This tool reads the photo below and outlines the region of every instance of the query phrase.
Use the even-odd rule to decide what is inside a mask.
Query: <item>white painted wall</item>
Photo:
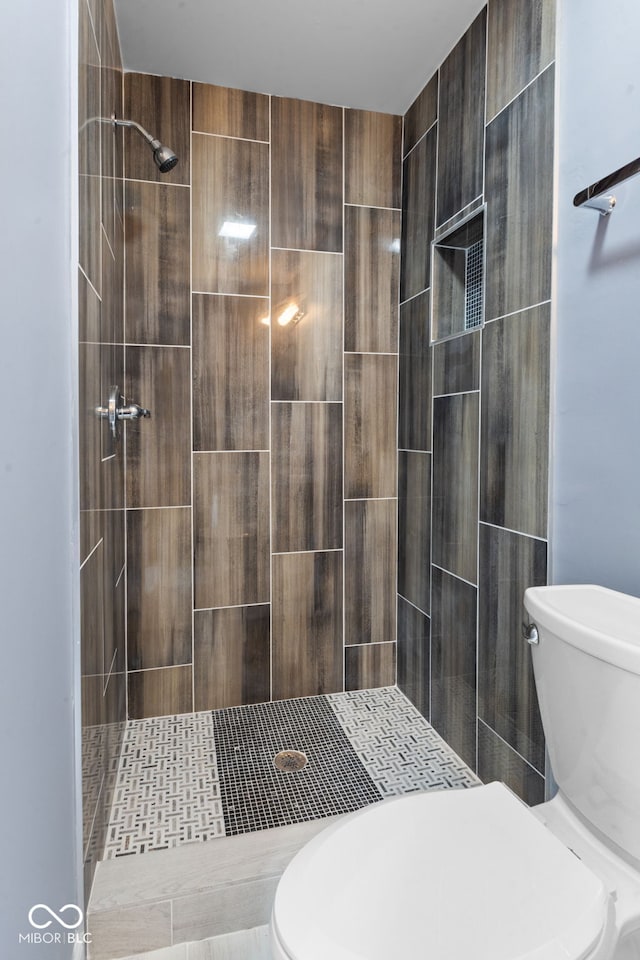
[[[558,55],[559,124],[559,166],[557,264],[557,328],[554,458],[552,478],[551,583],[594,582],[640,596],[640,177],[616,189],[617,209],[604,219],[596,211],[572,208],[573,194],[640,155],[640,6],[636,0],[560,0]]]
[[[76,791],[79,636],[76,447],[75,281],[71,266],[75,259],[75,130],[77,75],[75,3],[71,0],[30,0],[4,4],[0,46],[0,81],[3,128],[0,167],[2,190],[0,242],[0,583],[0,735],[1,789],[0,956],[9,958],[34,957],[50,960],[72,957],[73,947],[67,944],[38,945],[18,944],[18,934],[31,931],[26,914],[39,901],[56,910],[68,903],[81,903],[81,821]]]

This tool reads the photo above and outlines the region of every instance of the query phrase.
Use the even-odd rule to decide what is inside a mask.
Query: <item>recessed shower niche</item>
[[[482,327],[484,320],[484,277],[485,271],[484,230],[485,208],[483,207],[436,238],[432,243],[432,267],[433,287],[431,321],[431,342],[442,341]]]

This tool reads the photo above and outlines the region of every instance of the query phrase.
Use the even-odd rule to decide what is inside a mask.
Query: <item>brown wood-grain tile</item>
[[[435,567],[432,574],[431,665],[431,723],[447,742],[472,769],[476,770],[476,735],[477,715],[476,678],[476,602],[477,588]]]
[[[400,294],[401,301],[405,301],[430,287],[431,269],[431,241],[433,237],[435,208],[437,130],[434,125],[403,162],[402,237],[402,248]]]
[[[437,119],[438,103],[438,73],[437,70],[412,103],[404,117],[404,133],[403,152],[405,157]]]
[[[432,365],[429,328],[430,316],[430,290],[425,292],[402,304],[400,310],[399,353],[399,394],[398,445],[400,449],[431,450],[431,440]]]
[[[398,325],[401,211],[352,206],[345,206],[345,351],[393,353],[398,350]]]
[[[102,401],[101,395],[101,348],[99,344],[91,343],[80,343],[78,351],[79,377],[78,419],[79,439],[79,489],[80,507],[82,511],[97,510],[103,507],[102,439],[104,431],[108,430],[106,423],[96,418],[95,409]]]
[[[407,600],[426,614],[430,612],[431,502],[431,454],[411,451],[400,451],[398,455],[398,592]]]
[[[485,784],[494,781],[503,782],[518,796],[530,806],[542,803],[545,798],[545,778],[533,768],[516,752],[507,745],[497,734],[479,719],[478,724],[478,775]]]
[[[103,241],[101,222],[101,182],[100,177],[80,174],[78,178],[79,212],[79,264],[85,274],[98,294],[101,295],[101,245]]]
[[[345,648],[345,691],[358,690],[396,685],[396,644],[392,642],[370,644],[363,646],[349,646]]]
[[[544,738],[537,698],[529,646],[522,639],[522,623],[529,620],[523,604],[523,597],[526,587],[544,585],[547,581],[547,543],[481,523],[480,527],[479,572],[478,715],[505,741],[540,772],[544,773]]]
[[[169,716],[193,711],[192,683],[192,665],[184,665],[175,667],[128,672],[128,711],[130,719],[141,719],[159,716]]]
[[[433,460],[432,562],[453,574],[473,583],[477,581],[479,415],[479,393],[468,393],[434,399]]]
[[[126,351],[126,373],[125,394],[128,401],[134,401],[151,411],[151,418],[128,422],[126,428],[127,478],[127,506],[132,507],[179,506],[191,505],[191,446],[189,425],[191,413],[190,366],[190,349],[177,347],[127,346]]]
[[[388,355],[346,354],[345,359],[345,409],[344,413],[345,431],[345,498],[350,499],[385,497],[395,497],[397,493],[397,356]]]
[[[127,181],[125,185],[126,281],[125,291],[126,333],[127,342],[137,344],[190,345],[190,253],[188,240],[190,229],[190,191],[184,188],[160,183],[144,183]]]
[[[194,450],[259,450],[269,448],[269,329],[262,321],[268,313],[268,301],[259,298],[201,295],[195,294],[193,298],[193,401]]]
[[[555,31],[556,3],[552,0],[492,0],[488,5],[487,85],[487,121],[489,121],[544,69],[551,63],[555,56]]]
[[[345,644],[354,644],[390,642],[396,640],[396,579],[397,557],[397,500],[349,501],[345,503]]]
[[[480,519],[524,533],[543,538],[547,536],[549,439],[550,368],[550,304],[544,304],[487,325],[483,331],[482,362],[482,424],[480,478]]]
[[[480,360],[481,338],[480,331],[474,331],[433,345],[433,392],[435,396],[477,390],[480,386]]]
[[[104,654],[104,542],[101,540],[94,551],[85,562],[80,572],[81,651],[82,673],[85,677],[86,675],[105,675]]]
[[[333,551],[279,555],[273,557],[272,628],[272,699],[317,695],[341,691],[343,687],[342,599],[343,593],[343,551]]]
[[[191,138],[190,95],[190,81],[139,73],[125,72],[124,77],[124,119],[136,121],[154,137],[167,146],[179,157],[179,163],[168,173],[164,174],[156,167],[151,149],[137,131],[129,128],[124,131],[125,176],[130,179],[180,184],[190,184],[190,142]]]
[[[486,292],[485,316],[488,321],[547,300],[551,297],[553,192],[548,185],[553,182],[554,137],[552,123],[554,104],[554,65],[548,68],[488,125],[486,131]]]
[[[220,453],[198,453],[194,455],[194,580],[196,609],[269,602],[269,453],[224,452]]]
[[[399,687],[428,721],[430,715],[430,618],[400,596],[398,596],[397,653],[397,682]]]
[[[342,252],[343,184],[343,109],[338,107],[287,98],[273,97],[271,102],[272,174],[272,246],[284,248]]]
[[[438,156],[437,223],[442,224],[481,194],[483,189],[484,112],[486,53],[486,7],[475,20],[441,66],[440,73],[438,119]]]
[[[270,606],[260,605],[196,611],[194,615],[194,707],[195,711],[224,708],[239,705],[268,701],[270,697]]]
[[[81,269],[78,269],[78,342],[91,342],[95,343],[101,341],[101,301]]]
[[[191,622],[192,596],[191,508],[180,508],[136,510],[127,510],[127,578],[128,670],[135,670],[173,666],[192,662],[192,626]]]
[[[193,291],[263,296],[268,296],[269,256],[269,146],[264,143],[193,134],[192,240]],[[248,239],[218,236],[224,222],[235,220],[256,224],[256,229]]]
[[[335,403],[272,403],[272,548],[274,552],[328,549],[342,548],[342,405]]]
[[[334,254],[302,251],[273,250],[271,266],[271,351],[272,355],[271,396],[273,400],[305,400],[342,401],[343,287],[343,258]],[[281,325],[277,319],[286,308],[294,304],[298,305],[303,315],[299,321]]]
[[[401,204],[401,176],[402,116],[354,109],[345,109],[345,203],[365,206],[398,208]]]
[[[194,82],[192,90],[193,114],[193,130],[197,132],[252,140],[269,141],[269,95],[220,86]]]

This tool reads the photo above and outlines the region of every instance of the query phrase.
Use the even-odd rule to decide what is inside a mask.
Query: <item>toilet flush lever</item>
[[[529,624],[522,622],[522,631],[523,637],[529,644],[534,645],[539,644],[539,640],[538,629],[534,623],[529,623]]]
[[[121,420],[136,420],[142,418],[149,418],[151,414],[150,410],[142,407],[136,403],[130,402],[128,406],[124,406],[125,400],[120,393],[118,385],[113,385],[110,389],[108,402],[106,406],[96,406],[95,411],[97,418],[108,420],[111,432],[114,439],[119,439],[119,431],[118,422]]]

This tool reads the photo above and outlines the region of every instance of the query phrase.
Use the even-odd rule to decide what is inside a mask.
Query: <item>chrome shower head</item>
[[[161,173],[167,173],[175,167],[178,162],[178,157],[170,148],[156,140],[150,144],[153,150],[153,157],[155,162]]]
[[[113,118],[114,126],[119,126],[133,128],[146,140],[153,152],[154,161],[161,173],[167,173],[175,167],[179,159],[175,153],[168,147],[164,145],[145,130],[141,125],[134,121]]]

